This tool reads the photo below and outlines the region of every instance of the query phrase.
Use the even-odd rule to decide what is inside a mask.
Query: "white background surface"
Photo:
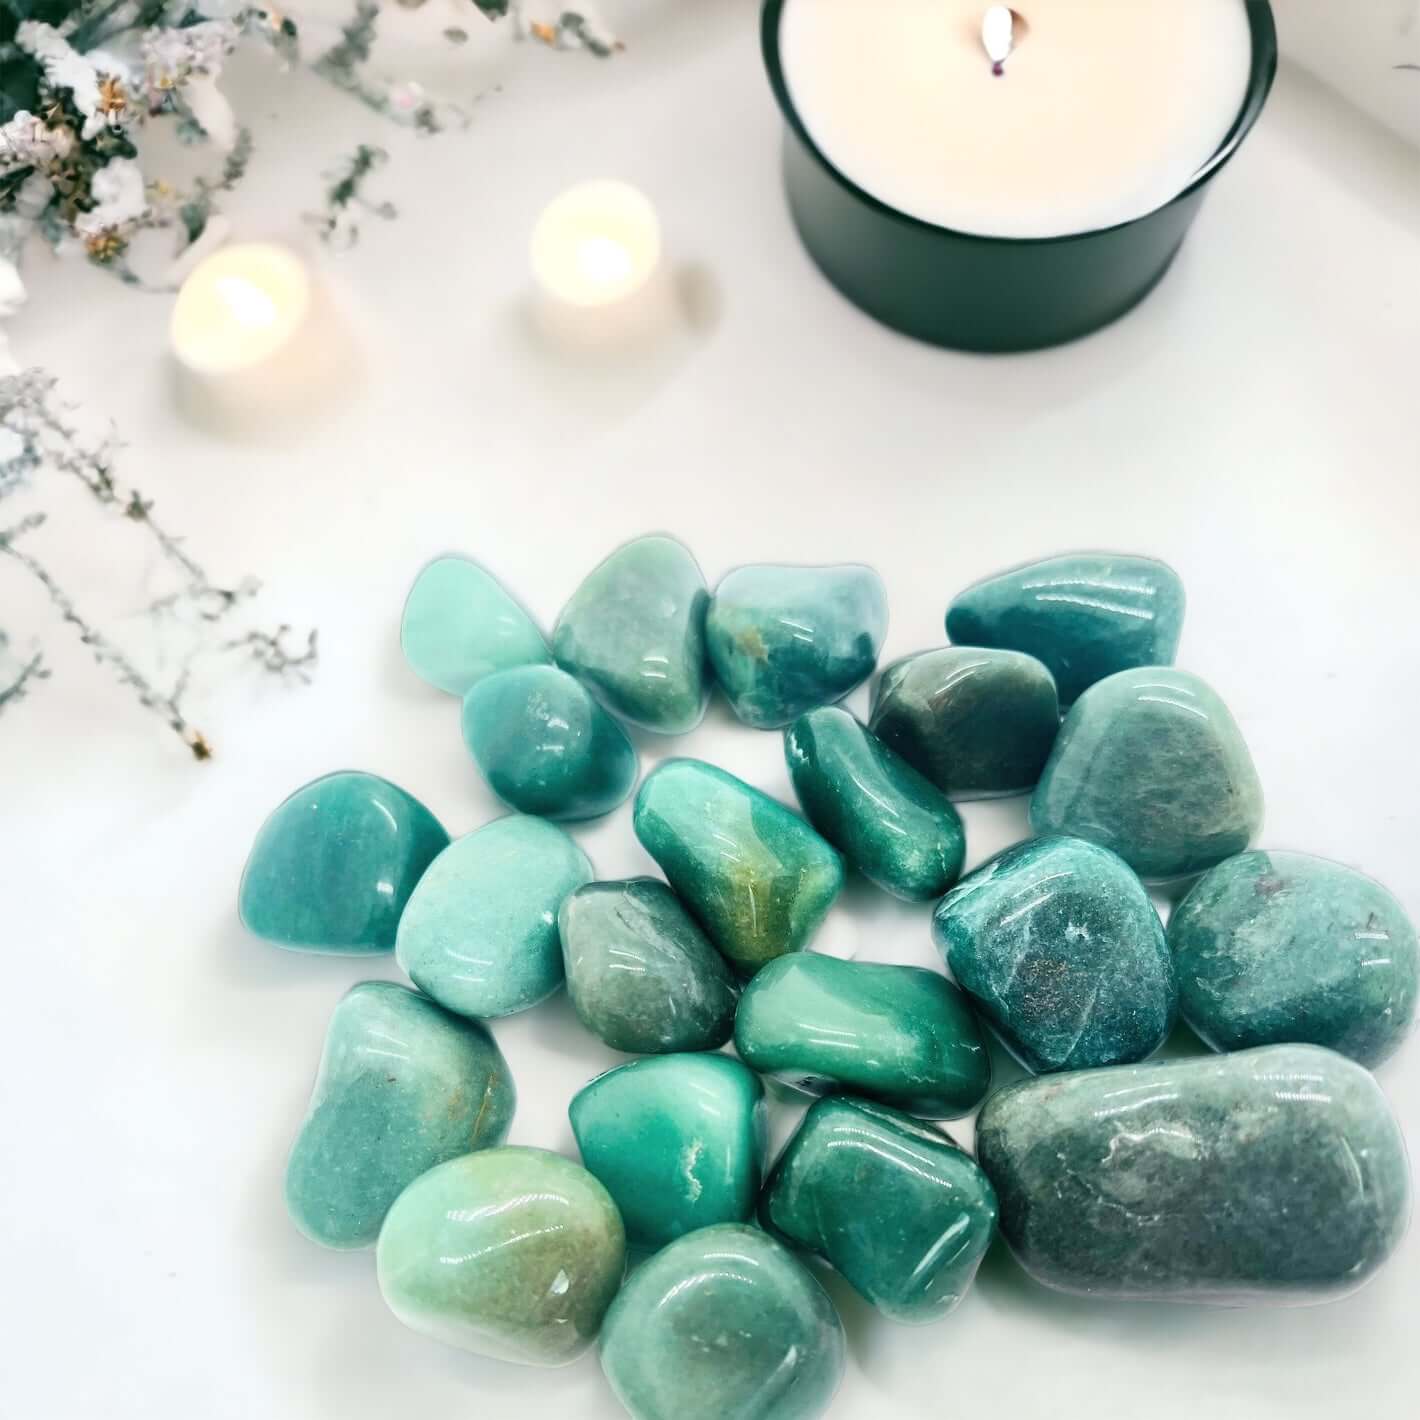
[[[214,570],[261,574],[274,613],[321,626],[324,664],[304,691],[231,680],[201,718],[219,757],[199,767],[90,666],[11,572],[0,590],[7,629],[42,629],[57,674],[0,722],[6,983],[0,1248],[0,1414],[7,1420],[614,1416],[593,1357],[559,1373],[523,1370],[446,1350],[405,1330],[382,1308],[369,1254],[326,1254],[301,1239],[283,1216],[280,1175],[334,1001],[349,984],[395,965],[298,956],[247,938],[234,918],[235,885],[252,833],[295,785],[342,766],[384,773],[422,797],[456,834],[498,812],[459,743],[456,709],[404,669],[395,641],[402,594],[424,560],[452,548],[487,562],[548,626],[582,574],[622,539],[659,527],[688,540],[711,581],[744,560],[868,561],[882,569],[893,600],[887,658],[940,643],[946,600],[977,575],[1062,548],[1103,547],[1162,554],[1184,573],[1191,601],[1180,660],[1221,689],[1251,742],[1269,798],[1264,845],[1307,849],[1365,867],[1420,915],[1418,754],[1420,179],[1416,156],[1303,77],[1285,72],[1262,126],[1218,184],[1174,271],[1142,310],[1095,339],[1034,357],[981,360],[917,346],[878,328],[830,291],[796,246],[777,184],[777,118],[760,72],[752,4],[701,0],[681,6],[620,6],[629,51],[609,65],[523,48],[467,133],[415,141],[310,80],[250,70],[259,157],[232,210],[238,235],[303,237],[294,214],[319,204],[320,171],[363,140],[393,151],[376,193],[401,207],[344,256],[311,249],[347,317],[358,379],[292,429],[216,434],[181,414],[163,353],[168,298],[131,292],[76,264],[29,266],[32,303],[10,332],[21,358],[50,367],[90,415],[115,418],[129,443],[123,467]],[[834,1416],[1337,1417],[1409,1414],[1420,1381],[1414,1331],[1420,1248],[1413,1233],[1385,1272],[1353,1300],[1280,1313],[1084,1303],[1038,1289],[996,1252],[957,1314],[929,1330],[893,1328],[837,1288],[852,1356]],[[654,197],[674,261],[697,274],[700,318],[646,364],[556,359],[529,336],[521,311],[527,236],[540,205],[573,180],[625,176]],[[559,1000],[496,1026],[520,1087],[513,1141],[572,1150],[564,1106],[584,1079],[613,1062]],[[932,963],[927,917],[858,886],[847,893],[823,944],[866,957]],[[138,535],[76,536],[72,524],[34,539],[85,600],[117,619],[143,595],[110,561]],[[778,738],[739,727],[718,704],[697,736],[644,751],[691,750],[787,796]],[[650,869],[623,811],[577,833],[605,877]],[[1412,1140],[1420,1137],[1420,1048],[1414,1042],[1379,1075]],[[1022,803],[966,808],[972,863],[1022,833]]]

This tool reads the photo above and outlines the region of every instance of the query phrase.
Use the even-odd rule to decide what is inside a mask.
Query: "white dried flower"
[[[134,160],[115,157],[95,173],[91,185],[91,192],[97,204],[90,210],[79,214],[74,223],[74,229],[80,236],[91,238],[108,231],[121,230],[142,218],[148,208],[142,171]]]

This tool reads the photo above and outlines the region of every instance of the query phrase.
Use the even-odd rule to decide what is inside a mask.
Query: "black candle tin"
[[[1122,316],[1147,295],[1167,271],[1213,179],[1237,150],[1263,110],[1275,75],[1278,56],[1276,29],[1268,0],[1245,0],[1252,40],[1252,57],[1246,97],[1234,125],[1213,158],[1177,197],[1142,217],[1108,228],[1042,239],[997,238],[961,233],[899,212],[866,193],[834,168],[804,129],[787,90],[779,55],[780,20],[785,0],[766,0],[762,13],[762,45],[771,84],[785,119],[784,179],[792,217],[807,250],[832,283],[853,302],[884,323],[924,341],[964,350],[1005,353],[1046,347],[1084,336]]]

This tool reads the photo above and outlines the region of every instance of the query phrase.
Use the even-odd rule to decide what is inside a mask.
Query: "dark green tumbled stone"
[[[803,715],[785,733],[786,758],[796,793],[810,822],[863,874],[885,890],[913,902],[938,898],[958,878],[966,846],[962,822],[947,796],[870,733],[848,711],[826,706]]]

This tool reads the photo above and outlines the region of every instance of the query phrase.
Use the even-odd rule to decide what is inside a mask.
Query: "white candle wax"
[[[1108,227],[1147,214],[1180,193],[1216,152],[1243,107],[1251,61],[1251,36],[1243,0],[1016,0],[1015,46],[997,75],[983,45],[983,23],[990,5],[971,0],[787,0],[781,17],[780,48],[785,84],[803,126],[824,157],[854,184],[896,210],[943,227],[987,236],[1040,238]]]

